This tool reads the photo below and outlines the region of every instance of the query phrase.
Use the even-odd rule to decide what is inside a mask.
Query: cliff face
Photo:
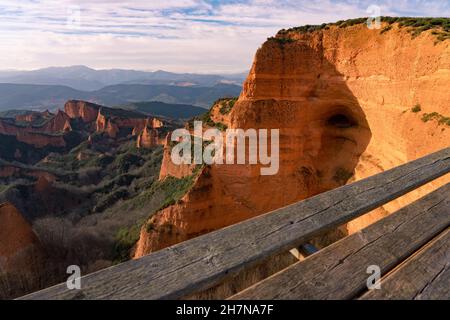
[[[13,270],[16,263],[22,265],[23,263],[22,259],[35,259],[23,253],[34,251],[39,248],[39,241],[29,225],[25,220],[17,209],[11,203],[2,203],[0,206],[0,270]],[[21,262],[17,261],[20,257]]]
[[[159,135],[157,130],[146,126],[138,137],[137,140],[137,147],[140,148],[149,148],[155,146],[159,144]]]
[[[450,80],[450,40],[437,42],[431,31],[423,32],[414,38],[404,29],[394,24],[390,31],[370,30],[363,24],[342,28],[336,27],[305,33],[289,31],[278,34],[276,38],[268,40],[258,51],[241,95],[224,121],[229,128],[280,129],[280,169],[274,176],[260,176],[260,165],[213,165],[202,172],[192,189],[178,203],[159,212],[150,219],[151,227],[143,226],[135,257],[140,256],[201,234],[241,221],[347,183],[373,175],[448,146],[450,139],[450,127],[435,120],[427,121],[427,114],[435,113],[444,116],[450,116],[450,92],[447,87]],[[444,177],[350,223],[344,228],[346,232],[351,233],[425,194],[450,179]],[[163,162],[164,177],[177,169]]]
[[[34,146],[38,148],[42,148],[46,146],[60,147],[64,147],[66,144],[62,134],[71,131],[70,118],[67,114],[59,110],[55,116],[47,111],[45,112],[32,112],[28,114],[16,116],[15,120],[9,119],[0,119],[0,134],[12,135],[16,136],[17,140]],[[37,120],[43,122],[43,124],[36,124]]]
[[[67,132],[72,130],[70,123],[70,117],[64,112],[60,110],[58,110],[57,114],[52,118],[44,125],[43,130],[45,132],[51,133],[60,132]]]
[[[97,119],[98,112],[101,107],[102,106],[84,101],[75,100],[71,100],[65,103],[64,109],[68,116],[73,119],[80,118],[85,122],[91,122]]]
[[[168,176],[170,176],[178,178],[182,178],[188,176],[192,174],[195,167],[195,164],[187,164],[175,165],[171,160],[171,148],[170,144],[171,138],[171,133],[168,133],[164,142],[164,147],[163,158],[160,170],[159,180],[162,180]]]
[[[124,110],[119,111],[109,108],[104,107],[99,110],[96,120],[96,132],[105,132],[112,138],[116,137],[122,129],[126,130],[133,135],[138,136],[138,147],[148,147],[160,144],[158,131],[156,129],[163,126],[163,122],[156,118],[149,118],[145,117],[141,114],[138,115],[132,112],[128,113]],[[126,113],[121,115],[120,113]]]

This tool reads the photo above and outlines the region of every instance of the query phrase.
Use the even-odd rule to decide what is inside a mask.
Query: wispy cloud
[[[400,0],[367,1],[349,0],[344,1],[316,0],[220,0],[99,0],[95,1],[55,0],[2,0],[0,4],[0,68],[13,68],[26,69],[57,65],[83,64],[98,68],[165,69],[175,71],[204,72],[233,72],[248,69],[256,49],[263,41],[281,28],[327,22],[367,15],[366,9],[373,4],[380,5],[383,15],[448,16],[450,12],[450,1]]]

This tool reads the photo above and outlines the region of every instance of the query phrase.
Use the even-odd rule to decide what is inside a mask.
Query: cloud
[[[344,1],[314,0],[305,1],[299,0],[231,0],[225,1],[209,0],[99,0],[95,1],[55,0],[3,0],[0,4],[0,45],[0,65],[4,68],[30,69],[54,65],[66,65],[83,64],[98,68],[130,68],[146,70],[159,69],[188,72],[234,72],[249,69],[256,48],[266,39],[282,28],[310,24],[314,24],[364,16],[369,5],[376,4],[382,8],[382,15],[448,16],[450,6],[448,1],[395,0],[373,1],[348,0]]]

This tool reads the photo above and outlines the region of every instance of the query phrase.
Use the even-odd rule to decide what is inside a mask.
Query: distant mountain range
[[[158,101],[173,104],[185,104],[207,108],[217,99],[225,97],[234,97],[239,95],[241,90],[241,86],[230,84],[216,84],[212,86],[185,86],[163,85],[131,84],[123,84],[108,86],[98,90],[92,91],[85,91],[74,89],[68,86],[56,85],[14,84],[4,84],[0,83],[0,111],[15,109],[27,109],[38,110],[62,108],[65,102],[72,99],[84,100],[96,103],[110,106],[125,105],[136,102],[149,101]]]
[[[161,71],[150,72],[131,70],[118,69],[102,70],[97,70],[84,66],[71,66],[69,67],[52,67],[30,71],[0,71],[0,83],[26,84],[45,85],[58,85],[67,86],[77,90],[86,91],[95,91],[107,86],[119,84],[137,84],[160,85],[187,86],[214,86],[218,84],[230,84],[241,85],[248,73],[242,73],[227,75],[218,75],[196,74],[183,73],[183,74]]]

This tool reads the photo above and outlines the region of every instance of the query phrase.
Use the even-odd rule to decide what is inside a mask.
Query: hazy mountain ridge
[[[15,109],[36,109],[40,110],[49,109],[55,109],[62,106],[68,100],[75,99],[84,100],[101,104],[112,105],[123,105],[135,102],[146,101],[157,101],[175,104],[187,104],[202,107],[208,107],[217,99],[223,97],[231,97],[238,96],[241,90],[240,86],[229,84],[220,84],[210,87],[204,87],[198,86],[186,87],[167,85],[122,84],[118,85],[108,86],[96,91],[85,91],[77,90],[67,86],[57,85],[40,85],[0,83],[0,111]]]
[[[107,86],[126,83],[131,84],[150,84],[192,86],[213,86],[222,83],[241,85],[247,74],[247,72],[227,75],[204,74],[176,73],[159,70],[152,72],[120,69],[98,70],[83,66],[71,66],[69,67],[52,67],[29,71],[0,71],[0,83],[28,84],[45,85],[61,85],[71,87],[77,90],[86,91],[95,91]]]

